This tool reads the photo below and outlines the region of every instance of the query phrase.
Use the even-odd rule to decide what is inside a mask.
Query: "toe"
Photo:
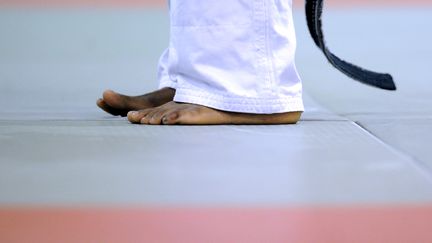
[[[112,90],[106,90],[103,92],[103,96],[102,96],[104,100],[108,100],[111,99],[112,96],[116,96],[118,94],[116,93]]]
[[[115,92],[111,90],[106,90],[103,94],[103,100],[110,106],[119,109],[124,109],[129,106],[128,105],[129,96],[123,95]]]
[[[157,111],[150,114],[147,116],[149,117],[148,124],[154,125],[158,125],[162,124],[162,119],[166,113],[167,111],[167,109],[161,109],[163,108],[157,110]],[[143,119],[145,119],[144,117]]]
[[[165,114],[170,111],[176,108],[177,107],[171,103],[173,102],[168,102],[168,103],[153,109],[149,112],[143,117],[141,119],[140,123],[143,124],[159,125],[162,124],[162,119]]]
[[[167,125],[173,125],[177,124],[180,116],[180,111],[171,111],[163,116],[162,120],[162,124]]]
[[[153,118],[155,115],[156,114],[160,112],[161,110],[161,108],[159,107],[153,109],[144,116],[140,121],[141,124],[157,124],[156,122]]]
[[[132,123],[140,123],[141,119],[147,115],[147,114],[153,110],[153,109],[149,108],[151,109],[146,109],[138,111],[132,111],[128,112],[127,116],[128,120]]]
[[[96,103],[98,107],[105,111],[106,112],[112,115],[117,116],[122,114],[117,110],[111,107],[107,104],[106,103],[103,99],[98,99]]]
[[[149,124],[149,122],[150,118],[148,117],[150,117],[148,114],[142,118],[141,119],[139,123],[144,124]]]

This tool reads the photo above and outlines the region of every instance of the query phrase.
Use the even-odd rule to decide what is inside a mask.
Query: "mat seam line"
[[[351,121],[354,125],[369,135],[378,142],[394,153],[411,162],[410,164],[416,168],[419,172],[425,175],[427,180],[432,184],[432,168],[424,162],[402,149],[400,149],[389,144],[383,140],[377,135],[357,121]]]

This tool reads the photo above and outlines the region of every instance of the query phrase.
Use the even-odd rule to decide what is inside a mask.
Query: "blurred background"
[[[105,89],[112,89],[126,94],[139,95],[157,88],[156,69],[159,56],[168,44],[169,22],[166,0],[0,0],[0,243],[44,242],[250,242],[401,242],[432,243],[430,224],[432,218],[432,155],[429,148],[432,135],[432,45],[432,0],[325,0],[324,31],[330,49],[337,55],[363,67],[392,74],[398,86],[398,92],[385,92],[354,82],[332,68],[314,45],[307,30],[302,1],[294,1],[294,15],[298,41],[297,65],[304,82],[306,111],[300,123],[295,126],[154,127],[131,126],[124,119],[110,116],[97,109],[95,103]]]
[[[30,115],[34,112],[50,112],[46,108],[56,106],[66,113],[72,109],[87,113],[96,111],[96,107],[88,106],[107,88],[131,94],[139,94],[157,87],[155,71],[159,55],[167,45],[169,28],[166,1],[132,0],[121,1],[109,0],[78,1],[36,0],[0,0],[0,58],[1,92],[8,95],[0,95],[0,102],[7,105],[1,107],[0,114],[10,117],[15,112],[25,110]],[[429,33],[430,23],[430,1],[424,0],[403,1],[399,0],[355,1],[327,0],[324,18],[325,30],[330,48],[339,55],[367,67],[394,73],[400,71],[413,60],[424,60],[409,67],[416,69],[405,74],[409,75],[428,68],[430,51],[427,44],[432,40]],[[295,19],[299,42],[297,61],[307,88],[326,88],[315,84],[324,75],[330,75],[335,72],[327,67],[327,63],[314,46],[307,31],[302,1],[294,1],[295,9]],[[310,64],[318,68],[321,72],[310,72]],[[392,65],[388,65],[382,56],[392,58]],[[371,47],[377,58],[368,57]],[[34,97],[39,97],[38,102],[33,102]],[[422,88],[415,91],[420,92],[426,90]]]

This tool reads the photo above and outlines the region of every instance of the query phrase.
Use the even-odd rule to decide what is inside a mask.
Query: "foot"
[[[200,105],[184,103],[177,103],[172,101],[155,108],[144,109],[139,111],[132,111],[128,113],[128,120],[133,123],[140,124],[163,125],[174,125],[178,124],[185,125],[207,125],[230,124],[296,124],[300,118],[302,112],[292,112],[276,114],[258,114],[238,113],[221,111]]]
[[[97,105],[103,110],[115,116],[126,116],[129,111],[135,110],[139,110],[157,107],[162,105],[173,100],[175,93],[175,89],[169,88],[164,88],[159,90],[146,94],[139,96],[128,96],[120,94],[110,90],[105,91],[103,94],[103,98],[97,100]]]

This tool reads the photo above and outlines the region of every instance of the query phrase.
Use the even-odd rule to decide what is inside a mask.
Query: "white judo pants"
[[[170,7],[170,39],[169,46],[162,55],[159,62],[158,74],[160,88],[169,87],[176,89],[174,101],[197,104],[226,111],[249,113],[266,114],[300,111],[304,110],[302,99],[302,85],[294,61],[296,46],[296,39],[292,16],[292,0],[171,0]]]

